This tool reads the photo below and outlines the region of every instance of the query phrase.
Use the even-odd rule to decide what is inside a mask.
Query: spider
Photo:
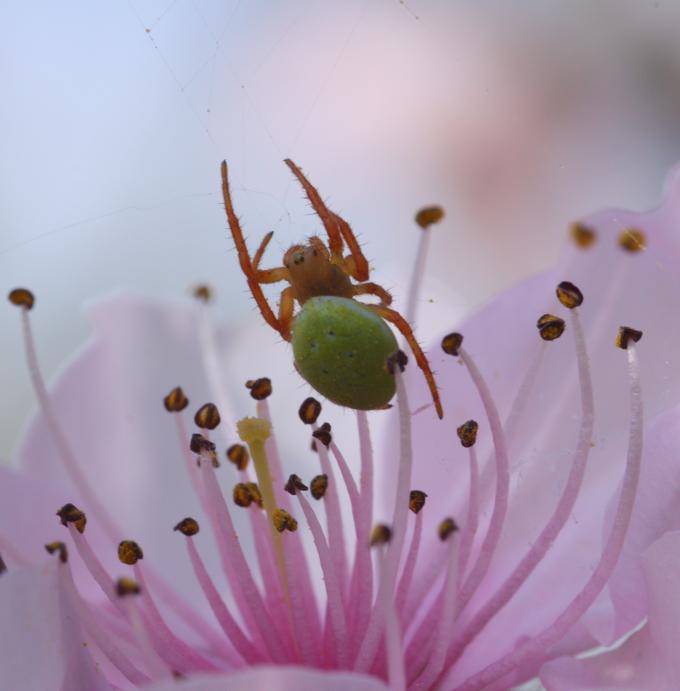
[[[237,251],[240,265],[252,294],[265,321],[297,350],[295,339],[302,317],[313,303],[325,321],[327,337],[336,339],[336,323],[341,331],[357,327],[349,336],[352,343],[360,342],[359,331],[371,331],[373,344],[381,339],[385,349],[396,351],[396,339],[382,320],[392,323],[405,337],[426,380],[439,418],[443,418],[443,410],[431,368],[406,319],[397,311],[391,308],[392,297],[386,289],[369,280],[369,265],[348,223],[325,205],[316,189],[292,160],[286,159],[286,163],[303,188],[310,203],[322,222],[328,237],[328,246],[317,236],[309,237],[307,244],[294,245],[284,253],[282,267],[260,269],[260,263],[274,232],[266,233],[251,259],[231,198],[226,160],[221,163],[222,190],[228,223]],[[393,384],[387,399],[380,404],[363,404],[364,397],[353,392],[344,397],[333,390],[334,386],[320,386],[318,381],[311,381],[314,377],[306,376],[296,356],[296,368],[311,385],[331,400],[351,407],[367,409],[386,407],[394,391]],[[289,284],[281,293],[277,316],[273,311],[260,286],[283,281]],[[354,297],[374,294],[379,300],[378,304],[359,303]],[[356,359],[350,368],[338,373],[335,382],[357,372]],[[353,344],[347,353],[350,357],[373,354],[365,348],[359,353]],[[333,356],[331,365],[324,363],[323,372],[329,374],[328,367],[337,365],[339,360]],[[311,334],[311,350],[317,351],[317,337]],[[371,375],[358,384],[364,388],[370,386]],[[378,333],[381,329],[389,333],[389,343]],[[379,369],[386,371],[383,358]],[[295,300],[301,309],[295,314]],[[319,320],[309,317],[316,325],[318,330]],[[321,353],[335,355],[332,351],[326,350]],[[345,244],[349,252],[343,253]]]

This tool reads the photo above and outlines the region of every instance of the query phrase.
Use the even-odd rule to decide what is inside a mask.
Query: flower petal
[[[3,688],[26,691],[65,690],[102,691],[111,688],[96,669],[81,630],[76,613],[66,591],[60,570],[66,568],[54,557],[37,566],[21,569],[11,570],[0,578],[0,665]]]
[[[262,666],[238,673],[191,679],[183,682],[181,687],[183,691],[250,691],[262,689],[269,691],[387,691],[388,687],[379,680],[373,677],[347,672],[324,672],[300,667]],[[150,686],[148,691],[176,691],[178,683],[172,681]]]

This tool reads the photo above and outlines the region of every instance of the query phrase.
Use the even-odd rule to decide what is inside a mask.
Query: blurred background
[[[419,235],[411,217],[421,205],[436,202],[446,207],[447,219],[434,231],[419,333],[423,340],[442,325],[429,325],[427,309],[454,317],[477,306],[517,280],[548,265],[558,253],[570,221],[604,205],[641,208],[658,203],[666,170],[680,160],[680,4],[672,1],[460,2],[413,0],[276,1],[151,0],[108,3],[10,1],[0,7],[0,139],[0,274],[3,292],[24,284],[36,292],[35,327],[40,355],[48,377],[87,339],[88,325],[83,304],[120,288],[155,297],[185,299],[190,285],[208,281],[216,291],[215,315],[237,328],[260,319],[247,293],[226,228],[219,190],[219,161],[229,159],[235,204],[253,246],[268,229],[276,232],[264,265],[277,265],[285,248],[319,228],[281,159],[289,156],[301,165],[331,206],[351,222],[378,271],[375,278],[394,290],[400,307]],[[0,309],[2,368],[0,407],[0,458],[8,459],[33,405],[16,311],[6,303]]]

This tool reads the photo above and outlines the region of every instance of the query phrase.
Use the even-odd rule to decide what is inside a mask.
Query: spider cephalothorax
[[[328,236],[328,246],[317,236],[310,237],[307,245],[294,245],[284,254],[282,267],[261,270],[260,261],[274,233],[266,234],[254,255],[250,257],[231,199],[226,161],[221,166],[223,196],[229,225],[239,257],[239,262],[253,296],[266,322],[286,340],[293,342],[297,369],[312,386],[331,400],[355,408],[384,408],[394,392],[382,355],[390,355],[397,349],[396,342],[382,320],[392,323],[404,335],[428,383],[438,415],[443,416],[441,404],[430,366],[407,321],[400,313],[390,308],[392,297],[383,287],[369,281],[369,265],[348,223],[326,207],[317,191],[293,162],[287,158],[286,163],[303,187]],[[290,284],[282,290],[277,317],[265,297],[260,285],[284,281]],[[361,295],[375,295],[381,301],[377,304],[363,304],[353,299]],[[294,307],[296,300],[302,309],[295,316]],[[304,339],[305,344],[296,342],[297,334],[304,332],[297,341]],[[334,350],[324,347],[331,339]],[[381,351],[378,359],[370,349]],[[343,255],[345,244],[349,252]]]

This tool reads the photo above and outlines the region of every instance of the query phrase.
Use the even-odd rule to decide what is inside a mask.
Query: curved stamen
[[[400,457],[392,527],[392,538],[389,545],[384,572],[381,576],[375,606],[372,611],[368,627],[355,662],[355,670],[365,672],[369,670],[381,639],[384,626],[387,605],[392,600],[405,537],[407,515],[409,508],[408,501],[411,482],[412,458],[412,441],[411,418],[406,390],[402,375],[398,367],[394,367],[400,425]]]
[[[477,532],[479,519],[479,475],[476,448],[474,445],[469,447],[469,489],[467,513],[467,518],[462,531],[460,545],[458,575],[458,588],[460,589],[465,573],[473,542]]]
[[[452,664],[495,615],[514,595],[529,577],[548,552],[564,527],[572,512],[581,489],[589,455],[592,445],[595,411],[592,384],[585,341],[577,310],[573,308],[571,312],[580,386],[582,415],[577,444],[568,478],[555,510],[545,526],[526,554],[489,600],[473,617],[462,633],[455,638],[450,647],[447,663]]]
[[[638,485],[642,453],[643,429],[643,409],[636,351],[633,344],[629,344],[627,349],[630,381],[631,416],[626,466],[616,511],[610,533],[596,568],[584,586],[551,625],[519,647],[464,681],[455,691],[479,691],[518,667],[533,661],[539,662],[545,655],[570,629],[586,612],[606,585],[615,567],[621,552],[631,517]]]

